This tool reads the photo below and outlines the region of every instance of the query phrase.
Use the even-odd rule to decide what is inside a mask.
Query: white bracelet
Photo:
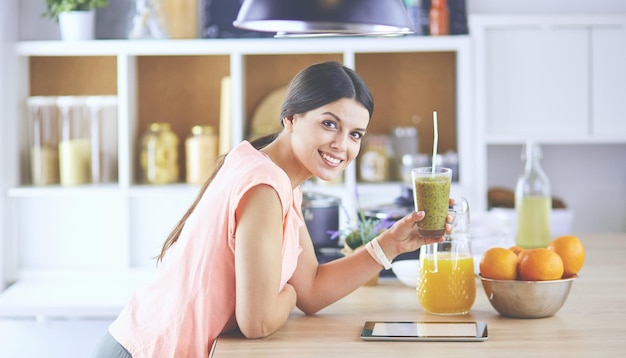
[[[392,265],[390,261],[387,258],[384,252],[380,246],[378,242],[377,237],[371,241],[367,243],[365,247],[369,254],[381,265],[387,270],[391,269]]]

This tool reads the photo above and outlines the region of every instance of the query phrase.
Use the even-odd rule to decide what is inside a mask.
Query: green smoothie
[[[451,180],[451,176],[447,173],[434,175],[423,173],[424,175],[414,173],[413,177],[414,183],[414,198],[417,211],[424,211],[426,215],[423,220],[417,223],[419,235],[423,237],[440,237],[444,235],[445,229],[446,218],[448,214],[449,200]],[[442,170],[447,168],[441,168]]]

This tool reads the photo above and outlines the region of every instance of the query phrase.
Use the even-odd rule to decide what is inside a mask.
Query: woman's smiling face
[[[347,167],[357,156],[360,150],[362,140],[369,122],[369,113],[366,108],[356,100],[348,98],[343,98],[336,101],[302,114],[295,114],[292,120],[285,119],[286,130],[292,130],[292,143],[295,155],[302,165],[314,176],[327,181],[333,179]]]

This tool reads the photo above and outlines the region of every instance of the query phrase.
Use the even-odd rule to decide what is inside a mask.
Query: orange
[[[578,273],[584,264],[585,258],[585,250],[583,244],[576,236],[569,235],[567,236],[562,236],[555,239],[549,244],[548,249],[549,249],[557,253],[563,261],[564,267],[564,277],[569,277]]]
[[[479,266],[481,276],[491,279],[508,280],[515,280],[517,276],[518,257],[514,252],[508,249],[500,247],[495,247],[487,250],[481,258]]]
[[[509,247],[509,250],[513,251],[519,258],[520,256],[520,255],[524,250],[525,249],[520,246],[513,246]]]
[[[563,262],[560,256],[555,252],[546,248],[537,248],[535,249],[528,249],[524,251],[519,263],[519,276],[520,280],[529,281],[543,281],[561,279],[563,275],[564,269]]]

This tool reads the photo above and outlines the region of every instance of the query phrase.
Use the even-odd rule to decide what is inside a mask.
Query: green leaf
[[[51,18],[58,22],[58,17],[60,13],[64,12],[73,11],[86,11],[91,10],[97,8],[103,8],[109,5],[109,0],[46,0],[47,6],[47,11],[42,14],[42,16]]]

